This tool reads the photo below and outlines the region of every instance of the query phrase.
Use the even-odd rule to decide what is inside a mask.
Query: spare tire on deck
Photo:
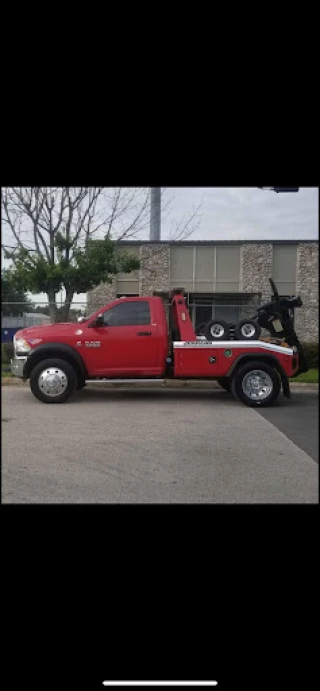
[[[259,340],[260,335],[262,330],[260,326],[256,320],[252,319],[244,319],[240,321],[235,325],[235,340]]]
[[[228,341],[230,338],[230,330],[229,326],[226,321],[220,320],[210,320],[206,325],[204,329],[204,335],[208,341]]]

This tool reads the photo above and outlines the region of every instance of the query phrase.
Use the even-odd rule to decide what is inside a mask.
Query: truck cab
[[[165,364],[168,348],[167,324],[162,302],[160,298],[147,297],[145,298],[125,298],[114,301],[79,325],[75,332],[76,339],[72,344],[82,355],[89,375],[93,377],[97,376],[120,377],[161,377],[165,371]]]
[[[15,334],[14,346],[17,362],[13,362],[13,374],[27,377],[33,365],[41,359],[44,354],[58,355],[63,352],[82,364],[83,372],[86,378],[105,377],[117,378],[146,377],[161,377],[165,371],[168,348],[168,337],[166,317],[162,301],[159,297],[148,297],[144,298],[128,298],[115,300],[85,319],[77,323],[56,324],[22,329]]]

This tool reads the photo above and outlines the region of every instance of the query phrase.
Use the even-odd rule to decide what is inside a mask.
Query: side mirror
[[[80,316],[79,318],[78,316],[77,322],[80,323],[84,323],[82,322],[86,321],[86,317],[82,316]]]
[[[92,321],[89,325],[89,327],[93,328],[107,325],[104,322],[103,314],[98,314],[94,321]]]
[[[99,314],[96,318],[95,322],[95,326],[102,326],[104,325],[103,314]]]

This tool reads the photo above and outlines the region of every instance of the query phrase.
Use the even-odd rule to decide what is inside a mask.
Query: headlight
[[[15,353],[17,354],[21,353],[22,354],[28,353],[31,349],[31,347],[27,341],[23,339],[19,339],[15,340],[14,338]]]

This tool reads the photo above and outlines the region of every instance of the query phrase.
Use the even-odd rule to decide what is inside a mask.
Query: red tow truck
[[[275,402],[282,388],[285,396],[290,397],[289,379],[308,369],[301,347],[293,328],[292,310],[302,305],[300,298],[280,299],[273,284],[276,300],[260,307],[252,319],[242,320],[235,330],[239,340],[230,340],[230,332],[225,323],[209,322],[203,336],[197,336],[188,311],[187,297],[182,289],[174,290],[170,296],[169,325],[163,300],[155,294],[151,297],[119,298],[87,318],[82,318],[76,323],[62,323],[30,327],[18,331],[14,338],[14,357],[10,364],[13,375],[30,381],[31,390],[35,397],[44,403],[62,403],[67,401],[73,393],[91,382],[135,382],[173,379],[216,380],[237,399],[250,406],[266,406]],[[271,338],[260,339],[261,327],[268,328]]]

